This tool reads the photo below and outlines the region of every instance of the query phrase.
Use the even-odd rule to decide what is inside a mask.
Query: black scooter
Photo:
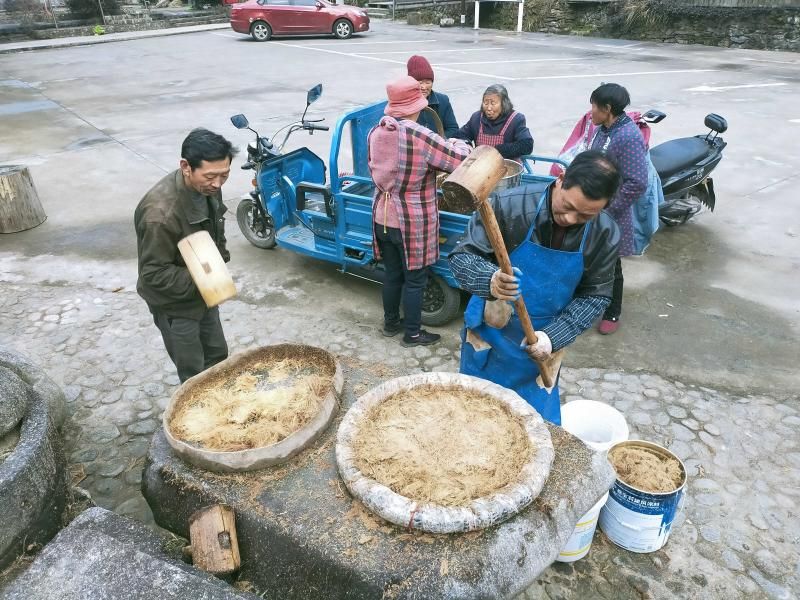
[[[709,175],[722,159],[722,152],[727,144],[719,134],[724,133],[727,129],[727,123],[724,117],[712,113],[705,117],[704,124],[711,130],[708,134],[670,140],[650,149],[650,157],[660,178],[664,195],[664,202],[659,207],[659,218],[667,226],[683,224],[701,211],[703,204],[713,212],[716,203],[713,181]],[[667,114],[656,110],[650,110],[641,117],[648,123],[654,124],[663,120]]]

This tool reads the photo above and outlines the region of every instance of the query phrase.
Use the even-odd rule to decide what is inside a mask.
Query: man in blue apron
[[[501,192],[489,198],[515,271],[513,276],[501,273],[479,215],[475,212],[463,238],[449,257],[450,266],[461,287],[472,294],[466,310],[462,340],[460,372],[489,380],[516,391],[548,421],[560,425],[560,406],[558,386],[548,390],[542,385],[537,366],[531,357],[544,360],[571,343],[600,316],[610,303],[620,236],[616,223],[603,210],[618,188],[620,179],[615,164],[600,151],[588,151],[577,155],[566,171],[555,182],[530,184]],[[535,345],[526,345],[523,330],[510,303],[521,294],[531,316],[538,340]]]

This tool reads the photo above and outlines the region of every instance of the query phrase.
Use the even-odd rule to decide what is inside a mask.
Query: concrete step
[[[224,582],[169,555],[165,548],[168,537],[157,534],[142,524],[99,508],[92,508],[83,512],[45,547],[28,569],[0,593],[5,600],[58,600],[94,598],[103,599],[164,600],[204,599],[209,600],[255,600],[256,596],[238,591]]]

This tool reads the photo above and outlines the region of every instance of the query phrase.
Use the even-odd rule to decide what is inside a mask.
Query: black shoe
[[[393,337],[400,333],[404,330],[404,321],[402,318],[394,323],[389,324],[385,323],[382,332],[385,337]]]
[[[438,334],[428,332],[424,330],[420,330],[416,336],[403,335],[402,344],[404,347],[425,346],[434,344],[440,340],[441,336]]]

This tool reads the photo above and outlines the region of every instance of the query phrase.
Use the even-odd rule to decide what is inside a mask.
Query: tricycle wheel
[[[258,20],[254,22],[251,26],[251,35],[255,41],[262,42],[267,41],[271,38],[272,32],[271,28],[266,22]]]
[[[271,218],[255,208],[253,200],[249,199],[243,199],[239,204],[236,212],[237,222],[241,231],[247,240],[256,247],[264,249],[269,249],[275,247],[276,243],[274,226]]]
[[[431,274],[423,294],[422,323],[428,326],[441,326],[451,321],[459,315],[461,301],[460,290],[450,287],[440,276]]]

